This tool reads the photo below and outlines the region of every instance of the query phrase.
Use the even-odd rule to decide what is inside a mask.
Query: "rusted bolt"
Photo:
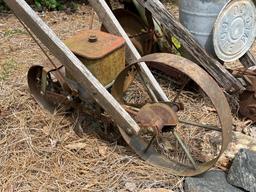
[[[89,42],[92,43],[96,42],[98,40],[96,35],[90,35],[88,39]]]
[[[132,135],[133,131],[129,128],[128,129],[127,127],[126,132],[128,135]]]

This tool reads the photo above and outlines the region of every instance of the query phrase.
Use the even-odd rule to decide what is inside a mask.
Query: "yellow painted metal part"
[[[103,32],[94,30],[86,30],[80,32],[74,36],[66,40],[65,43],[71,50],[84,64],[92,73],[105,87],[115,80],[117,76],[125,67],[125,42],[123,38],[118,36]],[[67,78],[73,79],[71,74],[67,71]]]
[[[94,60],[89,60],[83,57],[78,57],[87,67],[98,80],[105,86],[106,86],[112,82],[114,80],[115,80],[118,75],[125,67],[125,56],[124,47],[118,49],[106,56],[102,58]]]

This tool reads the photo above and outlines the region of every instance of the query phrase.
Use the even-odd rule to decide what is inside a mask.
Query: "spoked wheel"
[[[70,102],[67,98],[60,84],[56,78],[54,76],[52,72],[48,72],[44,71],[44,67],[39,65],[33,65],[29,70],[27,76],[28,85],[31,93],[35,99],[39,104],[40,105],[47,110],[52,113],[57,109],[63,108],[63,106],[68,106]]]
[[[141,128],[139,135],[132,135],[126,132],[124,128],[119,128],[121,133],[125,140],[138,155],[143,159],[154,165],[158,166],[173,174],[181,176],[191,176],[200,174],[206,171],[212,167],[226,148],[231,139],[231,133],[232,121],[230,109],[226,99],[222,91],[213,79],[202,69],[192,62],[179,56],[163,53],[145,56],[137,62],[146,62],[149,66],[153,64],[156,68],[163,69],[176,71],[184,77],[178,81],[176,77],[163,75],[156,70],[152,71],[161,86],[169,98],[170,102],[156,102],[156,98],[149,92],[147,82],[141,73],[137,64],[132,64],[120,73],[115,82],[112,89],[112,94],[134,118]]]

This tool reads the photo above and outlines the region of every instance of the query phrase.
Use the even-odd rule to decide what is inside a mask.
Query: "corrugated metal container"
[[[220,12],[224,6],[229,0],[179,0],[179,5],[180,21],[191,33],[207,52],[213,55],[215,55],[214,49],[213,46],[213,35],[212,31],[213,31],[214,24]]]
[[[110,84],[115,80],[117,76],[125,67],[125,42],[123,38],[118,36],[103,32],[95,30],[86,30],[80,32],[74,36],[66,40],[65,39],[65,43],[70,49],[85,65],[92,73],[104,86],[108,86]],[[73,79],[72,76],[76,74],[71,74],[67,71],[66,73],[68,78]]]

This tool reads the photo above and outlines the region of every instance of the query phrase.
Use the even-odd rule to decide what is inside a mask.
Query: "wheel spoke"
[[[173,103],[175,103],[178,99],[184,89],[189,82],[190,80],[188,77],[185,82],[183,84],[181,88],[176,95],[172,102]]]
[[[153,102],[158,102],[158,100],[154,92],[151,88],[150,86],[145,79],[145,78],[142,73],[139,67],[137,65],[136,68],[140,77],[142,81],[142,82],[146,88],[150,97]]]
[[[190,125],[200,127],[205,129],[212,130],[220,132],[222,132],[222,129],[216,126],[212,125],[208,125],[200,124],[193,122],[183,120],[179,120],[179,123]]]
[[[154,135],[151,139],[149,143],[145,149],[144,152],[145,154],[153,143],[154,139],[155,141],[156,135]]]
[[[195,169],[197,168],[197,165],[192,156],[189,150],[189,148],[188,150],[186,144],[182,141],[181,137],[174,131],[173,133],[175,137],[181,146],[187,156]]]

